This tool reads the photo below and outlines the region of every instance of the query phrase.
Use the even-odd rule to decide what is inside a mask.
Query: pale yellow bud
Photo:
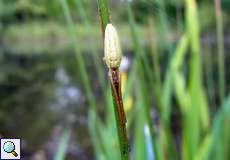
[[[113,25],[111,24],[107,24],[105,31],[104,48],[104,60],[109,69],[115,69],[119,68],[121,60],[121,53],[120,44],[117,32]]]

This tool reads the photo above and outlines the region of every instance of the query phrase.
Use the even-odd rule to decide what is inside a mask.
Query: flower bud
[[[120,44],[117,32],[113,25],[111,24],[107,24],[105,31],[104,48],[104,60],[109,69],[115,69],[119,68],[121,60],[121,53]]]

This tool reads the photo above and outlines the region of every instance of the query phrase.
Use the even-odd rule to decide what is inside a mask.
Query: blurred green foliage
[[[228,49],[224,62],[217,62],[217,45],[222,45],[227,48],[226,41],[216,41],[216,23],[215,19],[216,13],[213,1],[207,0],[134,0],[126,3],[115,0],[108,0],[109,12],[105,14],[106,19],[111,18],[113,24],[117,27],[124,55],[132,62],[129,71],[124,73],[128,76],[124,93],[124,101],[132,99],[132,104],[130,108],[126,109],[131,150],[130,154],[132,159],[152,159],[153,154],[156,159],[163,160],[171,159],[198,160],[212,159],[217,160],[229,159],[229,98],[229,58]],[[56,159],[65,159],[70,154],[93,160],[92,149],[97,160],[116,160],[120,157],[110,88],[108,84],[107,73],[102,65],[103,41],[100,31],[101,24],[97,8],[96,1],[82,0],[0,0],[0,98],[0,135],[21,136],[34,150],[41,148],[49,152],[46,141],[53,137],[53,125],[57,124],[62,125],[64,129],[57,138]],[[73,102],[58,113],[49,108],[55,100],[57,89],[60,85],[56,79],[56,74],[59,68],[65,69],[70,80],[64,86],[75,85],[83,94],[80,100],[73,96],[78,101],[84,101],[84,103]],[[222,106],[219,99],[218,82],[219,75],[217,69],[218,63],[226,64],[226,94]],[[224,33],[228,31],[230,8],[229,0],[221,0],[223,15],[223,32],[219,34],[226,38]],[[80,147],[70,153],[68,145]],[[71,113],[77,120],[71,120]],[[71,126],[67,121],[68,117],[71,121]]]
[[[5,23],[12,23],[19,22],[17,23],[27,20],[32,20],[57,19],[61,19],[63,20],[64,18],[62,14],[60,14],[61,6],[58,0],[53,0],[49,1],[45,0],[38,0],[40,1],[34,0],[1,0],[1,4],[0,16],[1,20]],[[75,7],[76,5],[75,0],[69,0],[68,3],[71,7],[71,12],[75,13],[76,12]],[[88,7],[90,2],[86,0],[84,0],[83,3],[83,9],[85,10],[89,13],[90,8]]]

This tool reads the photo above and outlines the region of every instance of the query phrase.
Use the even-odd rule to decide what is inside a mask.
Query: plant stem
[[[82,78],[83,85],[89,100],[90,106],[95,112],[96,110],[96,103],[92,93],[93,93],[92,89],[90,85],[89,78],[87,74],[87,73],[84,61],[82,54],[81,55],[79,47],[76,46],[77,42],[76,37],[75,38],[76,33],[74,23],[71,17],[69,8],[67,3],[66,0],[60,0],[62,8],[63,8],[64,15],[67,22],[68,29],[69,33],[71,36],[72,40],[72,44],[74,48],[76,59],[79,67],[79,71]]]
[[[99,57],[99,53],[96,51],[97,49],[91,45],[89,45],[90,51],[92,54],[92,56],[95,66],[98,76],[99,83],[102,88],[104,98],[105,96],[106,98],[106,84],[104,78],[103,70],[101,60]],[[85,27],[89,30],[90,30],[90,23],[88,19],[85,11],[83,7],[82,0],[75,0],[76,5],[78,12],[79,10],[79,15],[82,22]],[[91,40],[90,38],[90,42],[93,43]]]
[[[215,0],[216,19],[217,27],[216,25],[217,33],[217,38],[218,56],[218,60],[219,78],[219,86],[220,104],[222,104],[223,103],[225,95],[225,71],[224,62],[225,56],[224,52],[223,37],[223,20],[222,15],[221,4],[220,0]]]
[[[168,53],[168,65],[170,62],[170,60],[172,56],[173,48],[172,43],[170,43],[169,31],[169,27],[170,27],[167,20],[167,15],[165,5],[165,0],[156,0],[156,2],[159,6],[160,10],[159,8],[160,23],[162,31],[162,35],[166,44],[167,49]]]
[[[90,84],[89,78],[87,73],[84,59],[80,51],[79,47],[77,47],[77,40],[75,36],[76,34],[74,23],[71,17],[69,7],[66,0],[60,0],[60,1],[63,11],[67,23],[68,29],[68,31],[72,39],[72,44],[74,48],[76,58],[79,68],[80,76],[81,76],[84,88],[89,102],[89,106],[90,108],[89,112],[94,112],[92,113],[97,114],[96,102],[94,97],[93,96],[93,92],[92,88]],[[96,116],[95,119],[96,120],[91,123],[93,123],[95,127],[96,133],[98,136],[99,141],[98,142],[102,139],[98,133],[98,131],[101,125],[100,119]],[[101,143],[99,144],[102,147],[100,148],[104,148],[103,144]]]
[[[154,80],[152,75],[152,71],[148,63],[146,55],[143,50],[139,39],[138,34],[136,27],[136,25],[132,11],[130,4],[127,0],[125,0],[125,3],[126,11],[128,15],[128,19],[130,27],[132,37],[133,41],[133,47],[134,45],[136,59],[133,65],[133,68],[130,74],[130,76],[129,80],[132,79],[130,80],[135,79],[131,76],[134,76],[136,71],[138,71],[139,74],[140,72],[140,81],[143,83],[140,83],[141,91],[142,89],[143,93],[147,93],[147,87],[145,82],[144,72],[142,71],[145,71],[147,76],[147,78],[150,82],[152,92],[153,90],[153,84]],[[146,120],[149,127],[151,139],[151,142],[153,146],[153,152],[156,160],[160,158],[157,157],[159,156],[157,150],[156,137],[154,132],[154,128],[153,122],[151,118],[150,112],[151,108],[150,109],[149,99],[146,98],[149,96],[145,95],[143,96],[144,100],[144,104],[145,108],[144,109],[146,117]]]
[[[129,158],[129,149],[127,136],[126,129],[126,119],[123,104],[121,93],[121,82],[120,73],[118,69],[116,70],[110,70],[110,75],[112,92],[114,105],[114,109],[116,121],[118,135],[120,148],[121,155],[121,159],[124,160],[128,160]]]
[[[191,103],[188,109],[185,114],[183,128],[184,126],[183,141],[183,145],[184,143],[183,150],[184,148],[183,155],[183,159],[194,159],[195,155],[199,148],[199,143],[201,140],[200,132],[201,134],[201,129],[207,129],[209,122],[209,115],[205,94],[203,88],[202,72],[202,68],[200,40],[200,30],[198,18],[198,13],[196,0],[185,0],[186,14],[186,26],[189,40],[191,47],[190,70],[189,84],[188,90],[190,95]]]
[[[114,106],[114,110],[116,122],[118,138],[119,142],[121,157],[122,160],[128,160],[129,158],[129,151],[127,135],[126,130],[126,120],[125,115],[122,98],[121,93],[121,82],[119,69],[115,69],[117,70],[110,70],[110,76],[112,93]],[[98,0],[98,8],[101,19],[101,27],[103,36],[104,38],[104,34],[106,26],[110,21],[109,11],[108,7],[108,3],[107,0]]]
[[[207,88],[207,93],[209,97],[209,104],[212,104],[210,109],[213,114],[216,108],[215,95],[214,81],[213,70],[213,60],[211,56],[211,47],[210,40],[206,43],[208,44],[204,46],[204,70],[206,78]]]
[[[69,128],[65,128],[65,130],[64,130],[60,139],[60,140],[57,151],[55,155],[54,160],[64,160],[66,155],[67,150],[69,141],[70,139],[71,133],[71,129]]]
[[[108,1],[106,0],[97,0],[98,8],[101,20],[101,28],[103,36],[104,38],[104,33],[106,25],[110,22],[109,10],[108,5]]]

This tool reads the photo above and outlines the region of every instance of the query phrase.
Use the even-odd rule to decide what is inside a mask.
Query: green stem
[[[106,0],[97,0],[98,8],[101,20],[101,28],[103,35],[104,38],[104,34],[105,28],[108,23],[110,23],[111,20],[110,19],[108,4],[108,1]]]
[[[103,64],[99,62],[103,61],[101,60],[99,55],[100,55],[96,50],[96,48],[91,45],[89,45],[90,51],[92,53],[92,57],[94,62],[97,73],[99,77],[99,83],[102,88],[104,96],[102,97],[106,97],[106,84],[104,78],[103,70],[102,65]],[[82,0],[75,0],[75,1],[77,8],[78,12],[79,10],[79,15],[82,22],[85,27],[89,30],[90,30],[90,23],[87,17],[85,10],[83,8]],[[90,42],[92,42],[91,40]]]
[[[60,139],[60,140],[56,154],[54,158],[54,160],[64,160],[66,155],[67,150],[69,141],[70,141],[71,131],[71,129],[69,128],[65,128],[65,130],[64,130]]]
[[[144,92],[142,93],[147,93],[146,91],[147,87],[145,81],[143,71],[146,71],[147,76],[149,81],[151,82],[150,84],[153,89],[153,87],[152,82],[154,81],[151,72],[152,74],[152,72],[149,65],[148,64],[146,54],[143,53],[143,50],[140,44],[140,42],[138,36],[135,22],[131,8],[131,7],[128,1],[126,0],[125,0],[126,12],[127,10],[129,24],[130,24],[131,33],[133,41],[133,44],[135,51],[136,60],[133,65],[133,69],[131,70],[130,77],[128,81],[127,84],[131,83],[129,81],[130,80],[134,79],[133,76],[135,76],[135,72],[138,71],[141,75],[140,74],[141,82],[141,90]],[[154,126],[151,117],[150,113],[151,108],[150,107],[149,100],[147,99],[145,99],[145,112],[147,119],[148,126],[149,126],[152,143],[154,147],[153,148],[153,152],[155,156],[155,159],[158,159],[158,155],[156,142],[156,138],[154,132]],[[146,98],[149,96],[145,95],[144,97]]]
[[[128,160],[129,158],[129,148],[127,136],[126,127],[125,123],[126,121],[125,115],[123,115],[123,117],[120,116],[122,112],[120,111],[123,110],[124,112],[123,103],[122,99],[119,98],[119,93],[117,92],[121,92],[120,87],[117,88],[113,82],[114,81],[111,81],[111,86],[113,98],[114,108],[115,118],[116,120],[117,130],[119,141],[120,151],[121,155],[121,159],[124,160]],[[118,75],[120,74],[118,69]],[[119,82],[119,85],[121,85],[121,82]],[[110,78],[112,79],[112,77]]]
[[[159,59],[159,53],[157,45],[155,40],[156,40],[156,32],[154,24],[155,22],[154,17],[150,17],[149,20],[149,28],[150,42],[151,52],[153,64],[153,68],[155,77],[155,81],[156,85],[160,88],[162,84],[161,83],[161,73]]]
[[[222,15],[221,4],[220,0],[215,0],[216,17],[217,29],[217,38],[218,56],[218,60],[219,78],[219,92],[221,105],[223,103],[225,95],[225,72],[224,61],[225,57],[223,41],[223,20]]]
[[[122,123],[122,122],[118,108],[123,107],[123,104],[122,99],[119,100],[122,105],[120,104],[118,104],[116,97],[118,92],[117,91],[113,86],[113,82],[111,80],[112,90],[112,94],[114,106],[114,112],[116,121],[117,131],[119,143],[120,151],[122,160],[128,160],[129,158],[129,151],[127,135],[126,130],[126,125]],[[106,26],[111,21],[110,18],[109,13],[108,4],[107,0],[98,0],[98,8],[101,20],[101,27],[103,35],[104,38],[104,34]],[[119,83],[121,83],[120,81]],[[125,108],[121,108],[123,109]]]
[[[67,24],[69,33],[71,35],[72,41],[72,45],[74,48],[76,59],[79,66],[79,71],[82,78],[83,85],[85,88],[86,94],[87,94],[90,105],[90,107],[96,111],[96,106],[95,99],[93,97],[93,92],[90,85],[89,78],[88,79],[86,68],[82,54],[81,55],[79,47],[77,47],[77,41],[75,36],[76,34],[74,23],[72,20],[70,13],[70,11],[67,3],[66,0],[60,0],[61,4]]]
[[[64,13],[65,19],[66,19],[69,33],[72,39],[72,44],[74,48],[76,58],[79,69],[80,75],[82,79],[83,86],[85,87],[86,94],[88,99],[90,108],[90,112],[94,112],[95,114],[97,113],[96,102],[93,96],[93,91],[90,84],[89,78],[87,74],[85,63],[85,62],[79,48],[76,44],[78,44],[75,35],[76,35],[75,26],[73,21],[71,17],[70,11],[66,0],[60,0],[61,5]],[[100,120],[96,115],[95,119],[96,119],[94,124],[95,124],[96,133],[97,133],[99,141],[98,142],[102,142],[101,139],[102,139],[98,133],[98,129],[100,128],[101,122],[100,124]],[[103,144],[101,143],[100,144],[101,148],[104,148]]]
[[[146,75],[149,81],[152,82],[154,81],[153,74],[152,76],[152,71],[150,65],[148,65],[148,60],[144,51],[141,46],[140,39],[139,37],[137,28],[134,26],[136,26],[136,22],[135,22],[131,7],[128,1],[126,0],[125,1],[125,5],[126,11],[128,15],[128,19],[130,27],[133,43],[133,47],[134,45],[136,59],[141,61],[141,65],[143,65],[143,69],[144,68],[142,72],[146,72]],[[132,73],[133,71],[134,73],[137,66],[136,61],[135,60],[133,67],[134,66],[132,71],[131,69],[131,74],[129,75],[134,75]],[[150,83],[151,87],[154,88],[153,85],[153,83]],[[130,78],[128,79],[130,79],[134,78],[130,76]]]
[[[200,141],[201,128],[206,117],[208,113],[203,111],[208,111],[207,106],[203,104],[203,99],[205,95],[203,89],[202,71],[200,39],[200,31],[198,17],[198,13],[196,0],[185,0],[186,14],[186,25],[188,33],[188,37],[190,41],[191,49],[190,68],[189,87],[189,91],[191,102],[189,108],[185,114],[184,119],[184,143],[186,146],[182,147],[186,150],[182,153],[185,153],[183,159],[194,159],[195,155],[198,150],[198,146]]]
[[[213,73],[213,59],[211,57],[211,45],[209,41],[208,41],[206,46],[204,48],[204,70],[206,78],[207,87],[207,91],[209,98],[209,103],[212,104],[212,108],[211,108],[214,112],[214,108],[216,108],[215,97],[214,81],[213,76],[214,78]]]
[[[158,4],[160,9],[159,8],[160,23],[162,31],[162,33],[164,40],[165,41],[168,52],[168,56],[169,54],[168,59],[169,57],[168,61],[169,63],[172,55],[173,47],[171,42],[170,44],[170,40],[169,33],[170,33],[169,26],[167,19],[166,9],[165,7],[165,3],[164,1],[166,0],[156,0],[157,4]]]

